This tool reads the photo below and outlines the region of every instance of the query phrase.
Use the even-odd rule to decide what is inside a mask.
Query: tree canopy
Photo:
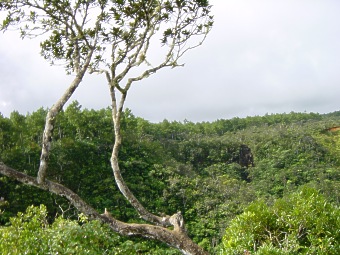
[[[121,126],[123,137],[119,159],[122,176],[133,193],[150,212],[169,214],[180,210],[185,220],[186,231],[192,239],[211,254],[219,254],[224,244],[222,240],[233,240],[235,252],[250,248],[233,238],[238,234],[243,235],[242,228],[236,229],[232,227],[234,221],[238,221],[238,226],[265,226],[268,214],[276,203],[294,204],[297,197],[302,204],[294,206],[296,215],[306,209],[301,207],[306,201],[317,197],[326,203],[328,208],[338,210],[340,198],[339,187],[339,150],[340,140],[339,131],[328,131],[329,127],[339,126],[340,121],[338,113],[327,114],[301,113],[278,114],[198,123],[171,121],[153,123],[136,116],[128,109],[123,112]],[[77,102],[73,102],[58,115],[49,161],[48,180],[57,181],[75,192],[94,208],[100,212],[108,210],[113,217],[126,222],[144,222],[120,192],[112,177],[109,159],[112,151],[113,128],[110,108],[96,111],[85,109]],[[42,108],[25,116],[14,111],[9,118],[0,117],[0,158],[5,164],[17,169],[23,169],[26,174],[34,176],[38,167],[41,138],[40,131],[43,127],[47,110]],[[61,214],[64,218],[77,221],[71,224],[77,229],[79,214],[67,200],[32,187],[22,185],[10,178],[0,177],[0,184],[0,225],[9,225],[11,217],[18,217],[17,212],[23,212],[31,205],[45,204],[48,210],[47,221],[52,224]],[[151,254],[177,254],[175,250],[166,248],[158,243],[134,238],[125,239],[112,234],[114,250],[135,247]],[[242,167],[237,157],[243,144],[251,148],[254,158],[254,166]],[[242,216],[249,208],[263,208],[256,219]],[[311,202],[308,210],[315,212],[320,211],[319,203]],[[291,219],[294,224],[305,224],[300,216]],[[282,213],[290,214],[292,208],[282,206]],[[315,242],[308,245],[306,249],[318,249]],[[266,236],[268,232],[255,232],[260,236]],[[325,235],[317,237],[326,243]],[[55,225],[55,233],[63,230]],[[278,246],[273,246],[270,251],[279,250]],[[255,242],[258,253],[260,249],[259,243]],[[48,227],[36,231],[48,231]],[[270,242],[262,242],[264,248]],[[336,232],[327,237],[334,238]],[[275,233],[286,230],[279,228]],[[9,233],[15,233],[12,227]],[[132,254],[139,252],[128,250]],[[83,249],[88,248],[84,242]],[[314,222],[315,217],[308,222]],[[326,225],[320,225],[319,230]]]

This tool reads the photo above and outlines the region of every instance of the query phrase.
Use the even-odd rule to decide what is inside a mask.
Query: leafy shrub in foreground
[[[339,208],[330,203],[314,189],[307,187],[303,187],[299,192],[293,193],[281,199],[278,199],[272,206],[268,206],[265,202],[261,201],[254,202],[246,209],[244,213],[232,220],[223,238],[223,249],[222,254],[245,254],[245,250],[253,254],[260,255],[271,254],[307,254],[330,255],[340,254],[340,213]]]
[[[62,218],[57,218],[53,224],[49,225],[47,221],[47,211],[45,205],[38,207],[29,206],[25,213],[18,213],[17,217],[10,218],[10,226],[0,228],[0,253],[3,254],[120,254],[112,251],[119,240],[119,236],[112,235],[107,228],[103,227],[98,221],[87,221],[83,218],[84,223],[80,224],[76,221],[67,220]]]
[[[170,255],[178,254],[176,250],[172,250],[166,247],[159,247],[147,241],[134,242],[118,235],[114,233],[106,226],[97,221],[88,221],[85,216],[80,215],[79,221],[69,220],[59,217],[52,224],[48,224],[47,219],[47,211],[45,205],[39,207],[29,206],[25,213],[18,213],[17,217],[10,218],[10,225],[5,227],[0,227],[0,254],[14,255],[19,254],[28,254],[32,255],[41,254],[68,254],[81,255],[86,254],[97,255],[107,254],[122,255],[129,254],[133,255],[142,253],[145,254],[166,254]]]

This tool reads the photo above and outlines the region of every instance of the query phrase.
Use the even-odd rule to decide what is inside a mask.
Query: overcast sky
[[[131,109],[134,115],[156,122],[166,119],[170,120],[211,121],[236,117],[263,115],[267,113],[312,112],[326,113],[340,110],[340,0],[211,0],[215,22],[214,27],[204,44],[187,55],[184,60],[186,67],[164,70],[134,86],[128,96],[126,107]],[[72,77],[65,76],[63,67],[52,67],[39,56],[39,41],[20,40],[15,32],[0,34],[0,112],[7,117],[11,111],[16,110],[23,114],[34,111],[40,107],[50,107],[60,96]],[[104,79],[93,76],[87,76],[71,100],[78,100],[83,108],[96,109],[105,108],[110,105],[107,85]]]

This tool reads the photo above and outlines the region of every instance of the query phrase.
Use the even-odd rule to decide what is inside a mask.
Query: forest
[[[159,123],[152,123],[133,114],[130,109],[124,109],[121,122],[122,142],[119,158],[122,175],[133,193],[151,212],[170,214],[180,211],[185,221],[187,235],[210,254],[340,254],[340,159],[340,111],[325,114],[311,113],[298,113],[270,114],[243,118],[221,119],[211,122],[171,121],[165,120]],[[171,248],[160,242],[138,237],[125,237],[110,231],[108,226],[97,221],[89,220],[87,216],[79,212],[64,198],[0,175],[0,254],[180,254],[178,250]],[[47,178],[62,184],[75,192],[97,210],[103,212],[107,210],[117,219],[128,222],[144,222],[119,191],[113,178],[109,159],[112,151],[114,132],[110,108],[98,110],[83,109],[75,100],[57,116],[49,159],[49,170]],[[39,167],[43,129],[48,109],[40,108],[34,112],[23,115],[15,111],[7,118],[0,114],[0,161],[9,166],[23,171],[28,175],[35,176]]]

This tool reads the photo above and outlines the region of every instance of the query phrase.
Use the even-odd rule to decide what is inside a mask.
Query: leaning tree
[[[109,225],[112,230],[126,236],[140,236],[160,241],[178,249],[184,254],[204,254],[206,253],[186,235],[182,214],[178,212],[170,216],[159,216],[148,211],[132,193],[122,177],[119,165],[119,152],[122,141],[121,128],[121,119],[124,105],[128,92],[134,83],[142,80],[164,68],[181,66],[180,61],[184,54],[202,44],[211,28],[213,23],[208,0],[0,0],[0,11],[5,14],[1,30],[17,29],[23,38],[41,37],[41,55],[52,64],[61,63],[65,66],[66,72],[74,77],[65,92],[51,107],[47,113],[43,135],[39,168],[36,177],[30,176],[0,162],[0,173],[24,183],[67,198],[78,210],[93,219],[99,220]],[[104,75],[107,81],[111,100],[115,139],[110,160],[116,184],[121,192],[146,223],[127,223],[116,220],[107,210],[102,215],[64,185],[47,179],[50,150],[53,143],[53,134],[56,118],[82,81],[86,73],[95,73]]]

